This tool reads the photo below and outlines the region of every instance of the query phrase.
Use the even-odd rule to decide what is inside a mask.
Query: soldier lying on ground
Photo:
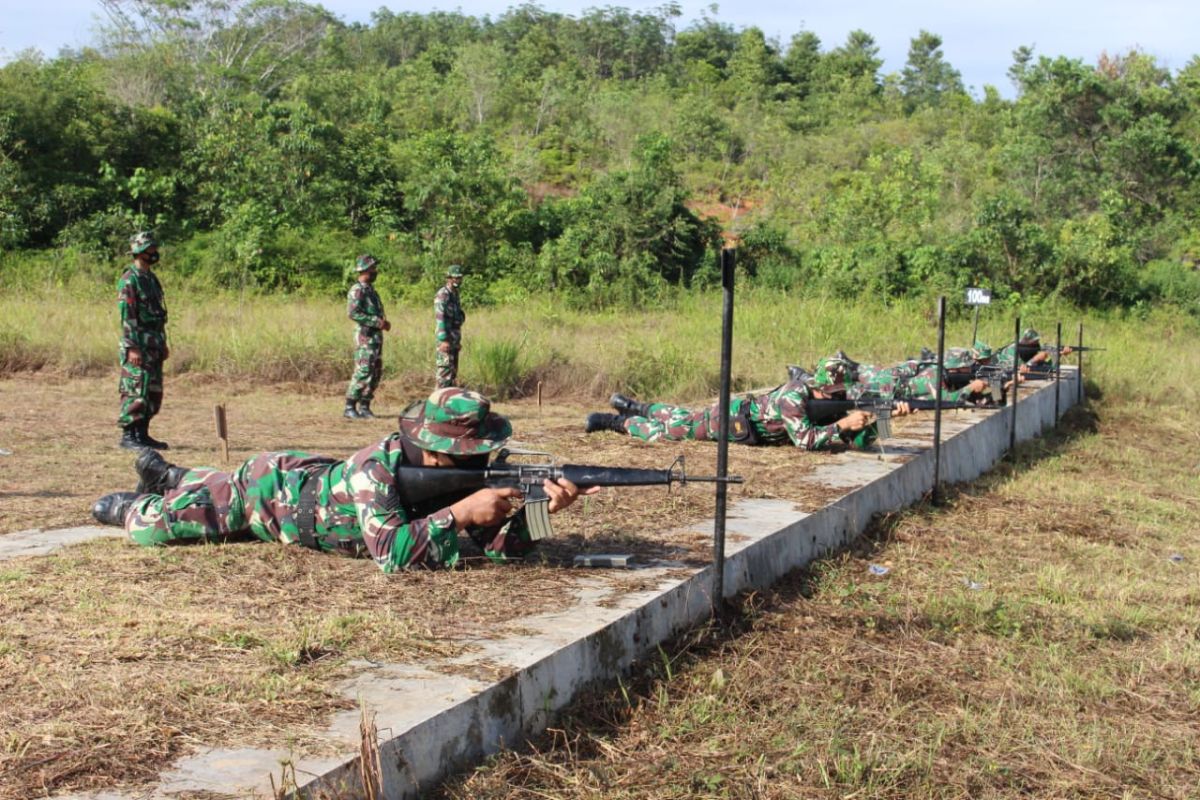
[[[506,418],[490,412],[490,403],[484,396],[459,388],[438,389],[426,400],[419,416],[401,418],[399,431],[343,461],[296,452],[265,453],[250,459],[234,472],[179,467],[169,464],[153,451],[142,451],[135,465],[140,479],[137,492],[117,492],[98,499],[92,513],[102,523],[122,525],[134,543],[149,546],[251,533],[261,539],[356,556],[369,554],[386,573],[413,566],[452,567],[459,559],[458,532],[466,532],[493,561],[524,556],[532,547],[522,511],[509,517],[520,492],[514,488],[481,489],[446,505],[444,500],[409,508],[399,501],[400,465],[480,468],[512,433]],[[544,482],[551,514],[571,505],[581,492],[572,482]]]
[[[1019,339],[1015,343],[1010,343],[996,352],[993,357],[993,362],[998,365],[1007,369],[1012,369],[1015,363],[1020,363],[1020,372],[1025,372],[1031,369],[1044,369],[1048,367],[1046,363],[1051,356],[1050,352],[1042,348],[1039,331],[1032,328],[1026,328],[1021,334]],[[1063,346],[1060,355],[1065,356],[1070,355],[1074,350],[1069,346]]]
[[[765,394],[730,398],[729,440],[736,443],[769,445],[789,443],[806,450],[823,450],[839,442],[859,448],[869,447],[877,435],[872,415],[860,410],[851,411],[832,425],[815,425],[808,418],[806,403],[809,399],[843,399],[853,380],[853,370],[849,361],[836,357],[821,360],[814,374],[803,381],[792,380]],[[673,440],[715,440],[718,435],[720,404],[696,410],[664,403],[640,403],[616,393],[610,401],[618,413],[592,413],[586,419],[586,431],[590,433],[605,430],[624,433],[644,441]],[[897,417],[911,412],[908,406],[901,403],[893,413]]]

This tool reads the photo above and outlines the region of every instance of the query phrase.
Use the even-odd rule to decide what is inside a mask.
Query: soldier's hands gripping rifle
[[[878,435],[880,439],[892,438],[891,416],[898,405],[905,404],[910,410],[957,409],[979,409],[977,405],[962,401],[948,401],[932,399],[909,399],[871,395],[866,395],[853,399],[827,399],[811,398],[806,401],[806,411],[810,422],[815,425],[832,425],[852,411],[866,411],[875,415]]]
[[[1014,380],[1027,381],[1046,381],[1055,379],[1051,370],[1031,369],[1022,371],[1012,368],[988,364],[977,366],[974,371],[975,376],[988,382],[990,396],[993,402],[998,405],[1006,404],[1007,389]]]
[[[686,474],[683,456],[678,457],[667,469],[651,469],[544,463],[529,464],[509,462],[510,455],[549,455],[539,452],[503,449],[492,463],[479,469],[427,467],[403,465],[398,468],[397,493],[399,502],[412,506],[440,498],[459,497],[482,489],[516,488],[524,497],[524,511],[531,540],[540,540],[553,535],[549,515],[549,498],[543,486],[545,480],[556,481],[563,477],[581,488],[618,486],[683,485],[692,482],[715,483],[743,483],[742,476],[692,476]]]

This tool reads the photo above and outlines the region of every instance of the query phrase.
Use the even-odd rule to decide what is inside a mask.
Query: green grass
[[[460,375],[466,383],[502,395],[529,394],[540,381],[547,392],[601,396],[617,388],[648,398],[689,400],[714,394],[719,382],[721,296],[716,293],[682,295],[662,309],[585,312],[564,308],[548,295],[518,305],[468,308]],[[351,371],[352,329],[340,301],[305,297],[172,294],[168,285],[171,352],[167,375],[193,374],[263,383],[347,380]],[[885,304],[866,300],[851,305],[820,297],[803,298],[756,290],[740,294],[735,310],[734,383],[737,389],[778,383],[786,363],[810,364],[839,347],[861,360],[888,363],[937,343],[931,304],[914,300]],[[1039,327],[1049,343],[1053,338],[1054,322],[1060,318],[1074,341],[1077,321],[1084,321],[1087,342],[1109,348],[1088,358],[1088,376],[1114,394],[1153,400],[1169,396],[1184,402],[1196,400],[1195,383],[1177,379],[1177,371],[1200,368],[1197,320],[1177,310],[1163,309],[1139,317],[1041,307],[1023,314],[1025,323]],[[108,374],[115,366],[118,332],[114,301],[43,290],[0,295],[0,375],[47,368],[72,375]],[[385,380],[425,386],[433,369],[433,322],[430,307],[389,306],[394,328],[385,338]],[[979,336],[996,346],[1012,339],[1013,319],[994,308],[983,319]],[[972,325],[966,316],[949,324],[946,344],[966,344]],[[1147,364],[1173,366],[1147,377]]]

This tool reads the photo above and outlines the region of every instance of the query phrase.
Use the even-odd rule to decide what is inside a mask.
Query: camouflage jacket
[[[790,441],[794,446],[807,450],[822,450],[839,441],[861,448],[869,446],[876,436],[874,424],[859,432],[841,432],[836,424],[824,425],[813,425],[808,418],[806,403],[811,396],[810,389],[802,382],[790,381],[766,394],[749,397],[737,411],[746,411],[758,435],[759,441],[765,444],[778,444]]]
[[[372,284],[368,282],[356,281],[349,291],[347,297],[347,316],[364,329],[377,330],[382,329],[385,318],[384,310],[380,297]]]
[[[398,434],[394,433],[378,443],[361,449],[345,461],[335,463],[322,475],[318,492],[317,537],[326,541],[360,540],[382,570],[391,572],[412,566],[451,567],[459,561],[459,547],[455,522],[448,506],[460,498],[440,498],[433,507],[407,508],[400,502],[397,489],[402,465],[413,463],[419,453]],[[499,561],[521,556],[532,548],[523,514],[519,513],[502,526],[466,530],[489,558]]]
[[[943,383],[940,393],[935,390],[938,385],[936,365],[926,365],[905,382],[905,386],[899,390],[896,396],[900,399],[934,399],[938,397],[945,402],[954,402],[965,401],[970,398],[970,393],[965,389],[952,389]]]
[[[168,318],[162,286],[153,271],[139,269],[132,263],[122,275],[117,284],[117,300],[122,326],[121,346],[123,350],[132,349],[160,351],[166,346],[165,326]]]
[[[461,306],[458,292],[452,290],[447,286],[442,286],[435,296],[434,304],[435,320],[435,335],[438,343],[449,342],[452,348],[457,349],[461,344],[461,328],[465,321],[465,314]]]

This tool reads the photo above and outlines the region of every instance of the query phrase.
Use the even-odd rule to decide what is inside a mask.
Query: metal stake
[[[1083,370],[1082,366],[1083,362],[1083,352],[1082,350],[1084,338],[1084,331],[1083,322],[1078,323],[1078,340],[1077,361],[1077,378],[1078,382],[1077,393],[1077,403],[1082,403],[1084,398]]]
[[[1019,347],[1021,328],[1021,320],[1019,316],[1015,319],[1014,353],[1014,367],[1011,398],[1012,407],[1010,429],[1010,452],[1015,451],[1017,431],[1017,410],[1019,390],[1020,370],[1021,364]]]
[[[734,299],[734,284],[736,249],[722,249],[720,256],[723,296],[721,361],[719,405],[717,476],[722,479],[727,476],[728,459],[732,347]],[[720,480],[716,485],[716,501],[714,519],[714,539],[713,552],[714,576],[713,597],[714,611],[723,604],[724,594],[725,538],[726,518],[727,484]]]
[[[1061,378],[1061,361],[1062,339],[1062,324],[1060,320],[1056,324],[1056,341],[1055,370],[1055,426],[1057,426],[1060,412],[1060,389],[1059,382]]]
[[[934,446],[934,468],[932,494],[932,501],[935,505],[940,504],[941,500],[939,483],[940,479],[940,445],[942,412],[940,399],[944,378],[944,352],[946,305],[946,296],[939,296],[938,303],[937,386],[936,397],[939,401],[935,407],[933,448]]]

